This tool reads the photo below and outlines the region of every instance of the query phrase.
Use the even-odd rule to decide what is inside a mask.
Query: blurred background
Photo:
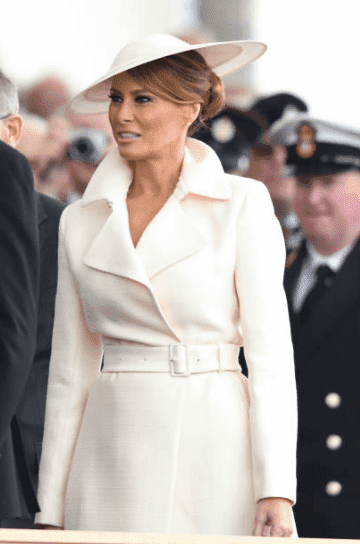
[[[1,3],[2,30],[0,36],[0,66],[18,85],[21,92],[51,74],[65,83],[71,96],[100,76],[123,44],[145,33],[166,32],[197,41],[243,39],[255,39],[268,43],[268,52],[250,68],[226,80],[229,102],[246,107],[255,96],[284,91],[300,95],[308,104],[314,116],[354,126],[360,126],[360,112],[358,106],[358,46],[357,41],[360,12],[360,0],[225,0],[112,0],[14,0]]]

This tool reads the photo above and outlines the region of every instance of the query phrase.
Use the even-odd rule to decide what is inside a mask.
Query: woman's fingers
[[[256,516],[255,521],[254,527],[253,536],[269,536],[270,527],[267,524],[267,517],[262,515],[258,515],[260,516]]]
[[[267,498],[258,501],[256,511],[253,535],[258,536],[285,537],[290,537],[293,531],[292,514],[291,502],[289,500],[280,498]]]

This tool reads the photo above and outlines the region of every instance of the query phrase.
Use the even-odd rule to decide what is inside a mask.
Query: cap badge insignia
[[[236,135],[236,127],[233,121],[228,117],[221,117],[221,118],[214,120],[211,129],[211,133],[214,139],[219,142],[225,144],[233,140]]]
[[[296,152],[301,158],[306,159],[311,158],[314,154],[316,149],[316,145],[314,140],[315,134],[315,130],[310,124],[306,123],[302,123],[297,130],[298,134],[298,142],[296,146]]]

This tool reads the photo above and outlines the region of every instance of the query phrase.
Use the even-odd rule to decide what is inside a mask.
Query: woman
[[[291,506],[295,499],[296,397],[287,306],[282,284],[285,255],[283,239],[266,190],[260,183],[225,174],[215,153],[204,144],[186,136],[223,107],[222,82],[204,59],[220,73],[232,71],[260,56],[265,46],[252,42],[229,42],[225,44],[191,45],[167,35],[153,35],[128,45],[119,53],[108,73],[76,98],[72,106],[80,113],[100,112],[109,107],[109,119],[118,146],[100,163],[81,200],[67,207],[62,217],[60,231],[59,276],[44,442],[40,473],[38,524],[71,529],[161,533],[264,535],[288,536],[292,533]],[[239,346],[244,344],[250,374],[249,389],[238,365]]]

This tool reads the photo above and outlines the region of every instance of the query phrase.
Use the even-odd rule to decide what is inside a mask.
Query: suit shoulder
[[[20,168],[25,170],[32,175],[30,165],[28,161],[24,155],[15,149],[4,142],[0,140],[0,168]]]

